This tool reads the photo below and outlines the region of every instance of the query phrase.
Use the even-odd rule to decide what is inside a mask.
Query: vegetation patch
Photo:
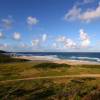
[[[66,64],[62,64],[52,63],[42,63],[38,64],[32,67],[36,68],[40,68],[44,69],[51,68],[66,68],[64,67],[69,68],[70,68],[70,65]]]

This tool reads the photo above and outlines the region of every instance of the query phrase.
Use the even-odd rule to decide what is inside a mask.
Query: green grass
[[[45,69],[52,68],[53,69],[58,68],[56,69],[67,67],[65,68],[69,68],[71,66],[67,64],[62,64],[52,63],[46,62],[48,63],[41,63],[34,66],[32,67],[36,68]]]

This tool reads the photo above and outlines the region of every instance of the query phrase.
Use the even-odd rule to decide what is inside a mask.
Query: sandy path
[[[63,78],[83,78],[87,77],[100,78],[100,74],[82,74],[80,75],[71,75],[57,76],[51,76],[43,77],[39,77],[25,78],[20,79],[8,80],[0,81],[1,82],[11,82],[24,81],[32,80],[45,79],[50,79]]]

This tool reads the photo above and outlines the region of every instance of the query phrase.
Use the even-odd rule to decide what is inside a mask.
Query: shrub
[[[63,64],[51,63],[40,63],[42,64],[38,64],[33,67],[38,68],[44,68],[42,69],[51,68],[60,68],[65,67],[69,68],[71,66],[67,64]]]

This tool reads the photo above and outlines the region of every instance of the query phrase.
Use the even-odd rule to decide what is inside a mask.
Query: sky
[[[12,51],[17,52],[19,51],[24,52],[100,52],[100,4],[100,0],[0,0],[0,50]]]

